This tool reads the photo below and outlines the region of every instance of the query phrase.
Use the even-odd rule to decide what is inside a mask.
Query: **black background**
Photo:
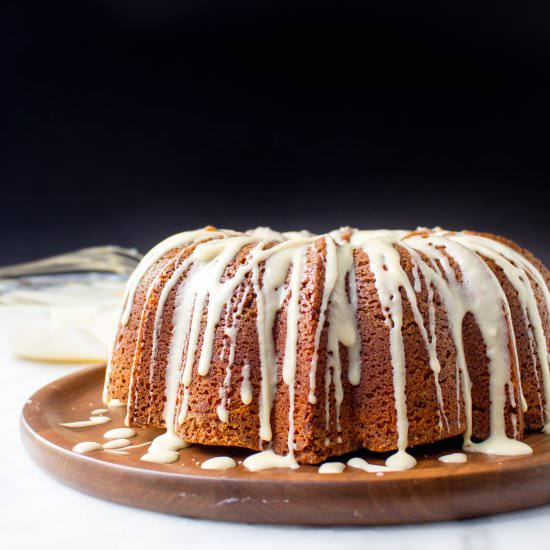
[[[548,189],[550,14],[544,3],[511,9],[501,3],[488,6],[464,2],[459,6],[386,3],[377,9],[338,5],[269,8],[263,3],[184,2],[111,2],[29,5],[21,2],[7,9],[0,22],[3,69],[1,100],[4,138],[0,174],[3,191],[1,264],[7,264],[89,245],[110,243],[138,247],[142,252],[170,233],[209,224],[240,229],[266,224],[282,230],[306,227],[317,232],[348,224],[362,228],[436,226],[493,231],[515,239],[550,263]]]

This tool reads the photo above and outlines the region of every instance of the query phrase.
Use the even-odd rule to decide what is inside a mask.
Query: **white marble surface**
[[[264,550],[297,548],[334,549],[335,542],[342,548],[449,550],[521,549],[527,547],[548,548],[550,537],[550,506],[512,514],[476,520],[428,525],[378,528],[303,528],[242,525],[174,517],[122,506],[87,496],[54,481],[35,466],[23,449],[19,435],[19,414],[25,399],[39,387],[58,377],[75,370],[78,366],[45,364],[10,360],[2,356],[0,362],[1,389],[0,418],[3,431],[0,447],[0,548],[12,550],[38,548],[42,550],[55,549],[143,548],[169,550],[186,548],[236,550],[251,548]]]

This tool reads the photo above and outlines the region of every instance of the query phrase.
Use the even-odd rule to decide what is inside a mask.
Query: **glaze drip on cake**
[[[550,426],[550,377],[548,353],[550,296],[547,270],[531,255],[510,242],[494,236],[441,230],[397,231],[363,231],[345,228],[318,237],[307,232],[279,233],[263,227],[243,233],[207,228],[171,236],[146,255],[128,282],[119,330],[107,371],[104,399],[109,406],[115,400],[128,403],[127,425],[166,427],[166,434],[156,439],[152,450],[174,452],[190,443],[240,446],[262,451],[244,461],[247,468],[296,467],[300,463],[319,463],[329,457],[362,448],[378,451],[397,450],[387,461],[388,469],[408,469],[416,463],[407,448],[463,434],[465,450],[515,456],[532,452],[520,439],[526,429],[546,429]]]

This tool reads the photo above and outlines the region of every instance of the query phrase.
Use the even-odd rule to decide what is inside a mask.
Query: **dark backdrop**
[[[515,13],[502,4],[484,7],[462,1],[460,7],[386,4],[384,8],[362,10],[340,3],[337,7],[270,8],[242,2],[137,2],[118,0],[111,2],[30,5],[17,3],[0,20],[0,38],[3,52],[2,105],[2,197],[0,263],[6,264],[89,245],[110,243],[147,248],[172,232],[208,224],[239,229],[266,224],[282,230],[307,227],[317,232],[348,224],[365,228],[435,226],[499,232],[524,244],[550,264],[548,200],[545,193],[549,180],[549,12],[544,7],[524,6]]]

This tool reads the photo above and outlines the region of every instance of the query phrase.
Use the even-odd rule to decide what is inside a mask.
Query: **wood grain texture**
[[[251,473],[241,466],[227,471],[200,470],[199,463],[213,456],[228,455],[240,461],[250,453],[242,449],[194,446],[182,451],[180,460],[174,464],[158,465],[139,461],[147,447],[131,450],[129,456],[101,451],[81,455],[70,451],[80,441],[105,441],[102,434],[109,429],[123,426],[124,408],[110,408],[111,423],[77,430],[63,427],[58,423],[88,418],[92,410],[100,407],[104,367],[91,367],[57,380],[35,393],[24,406],[21,421],[21,432],[26,449],[39,466],[58,480],[86,493],[122,504],[184,516],[253,523],[319,525],[378,525],[437,521],[467,518],[517,510],[550,502],[550,436],[531,434],[526,441],[535,449],[532,456],[513,458],[468,454],[467,464],[444,464],[436,459],[439,455],[458,450],[459,440],[413,450],[420,464],[414,469],[404,472],[390,472],[380,476],[347,467],[343,474],[319,475],[316,467],[304,466],[297,470],[273,470]],[[154,429],[141,429],[132,444],[149,441],[161,432]],[[375,463],[382,463],[385,455],[362,453],[364,457]]]

